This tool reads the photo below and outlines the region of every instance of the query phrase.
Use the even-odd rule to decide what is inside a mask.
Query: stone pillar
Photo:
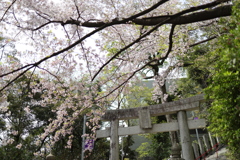
[[[208,135],[204,135],[203,138],[206,148],[206,151],[210,151],[211,147],[210,147]]]
[[[182,149],[182,154],[184,159],[187,160],[194,160],[194,156],[193,151],[192,144],[189,132],[188,123],[187,118],[186,111],[180,111],[177,113],[178,125],[179,125],[180,137]]]
[[[203,139],[201,138],[199,138],[199,143],[198,141],[200,150],[201,155],[205,153],[204,144],[203,143]]]
[[[181,148],[179,144],[176,143],[175,142],[171,148],[172,155],[171,153],[172,157],[168,160],[185,160],[181,158]]]
[[[201,157],[200,156],[199,151],[199,147],[197,143],[193,143],[193,145],[192,143],[193,147],[195,158]]]
[[[216,145],[215,147],[216,143],[216,140],[215,139],[210,132],[208,132],[210,141],[212,147],[214,147],[213,150],[216,149]]]
[[[221,138],[220,137],[216,137],[217,142],[220,146]]]
[[[110,136],[110,156],[109,160],[118,160],[119,158],[119,144],[118,129],[119,123],[118,119],[113,120],[111,121]]]

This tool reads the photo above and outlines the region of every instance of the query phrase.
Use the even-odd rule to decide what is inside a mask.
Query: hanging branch
[[[112,57],[102,66],[100,68],[93,77],[92,80],[93,81],[102,70],[105,66],[106,66],[112,61],[117,58],[118,55],[122,53],[122,52],[126,50],[138,42],[142,39],[149,35],[162,25],[163,25],[165,21],[163,22],[162,22],[154,27],[149,31],[144,34],[131,43],[126,46],[118,51],[119,52],[115,53],[116,54]]]

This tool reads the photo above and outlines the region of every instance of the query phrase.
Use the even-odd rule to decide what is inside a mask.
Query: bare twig
[[[189,47],[193,47],[200,44],[207,42],[214,39],[218,37],[219,36],[213,36],[209,38],[198,42],[193,44],[189,45]]]
[[[57,76],[46,69],[42,68],[38,66],[36,67],[38,68],[45,71],[54,77],[61,83],[61,80],[57,77],[59,76]]]
[[[87,54],[84,53],[84,58],[86,59],[87,67],[89,73],[91,78],[92,78],[92,74],[90,69],[90,65],[88,59]],[[81,45],[83,52],[85,52],[82,42]],[[87,50],[87,52],[88,52],[88,51]]]

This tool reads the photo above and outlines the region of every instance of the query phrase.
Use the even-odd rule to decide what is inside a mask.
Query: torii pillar
[[[177,113],[178,125],[179,125],[180,137],[182,149],[182,155],[183,159],[188,160],[194,160],[194,156],[193,151],[192,144],[189,131],[189,127],[188,127],[186,111],[180,111]]]
[[[110,143],[110,155],[109,160],[118,160],[119,158],[119,139],[118,132],[119,120],[117,119],[113,119],[111,122],[110,135],[111,133],[110,138],[111,136]]]

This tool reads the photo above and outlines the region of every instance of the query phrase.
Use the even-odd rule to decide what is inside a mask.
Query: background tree
[[[240,124],[239,120],[240,112],[239,106],[240,102],[239,95],[239,76],[240,78],[239,69],[239,62],[240,54],[239,50],[240,42],[239,38],[240,34],[239,19],[240,17],[239,2],[236,2],[233,12],[232,22],[229,24],[231,28],[230,32],[224,36],[220,37],[217,46],[219,47],[211,53],[215,56],[217,60],[214,64],[214,68],[210,71],[213,75],[210,82],[211,82],[209,86],[206,90],[207,95],[212,101],[212,105],[209,111],[209,118],[210,124],[209,129],[217,135],[221,137],[223,141],[223,143],[227,144],[234,158],[232,159],[239,159],[240,157],[239,153],[240,131]]]
[[[42,121],[38,121],[35,119],[35,115],[30,112],[30,108],[32,112],[36,108],[42,107],[37,104],[40,99],[40,93],[34,94],[33,97],[28,96],[31,91],[29,85],[30,81],[28,79],[25,75],[15,82],[15,90],[6,90],[7,96],[7,100],[9,104],[6,109],[1,111],[1,116],[4,122],[4,129],[2,133],[4,137],[1,141],[1,151],[0,155],[2,159],[13,159],[11,160],[20,159],[33,159],[35,153],[39,147],[35,143],[39,134],[43,133],[43,129],[46,124]],[[46,111],[42,114],[48,114]],[[34,81],[31,82],[32,84]]]

